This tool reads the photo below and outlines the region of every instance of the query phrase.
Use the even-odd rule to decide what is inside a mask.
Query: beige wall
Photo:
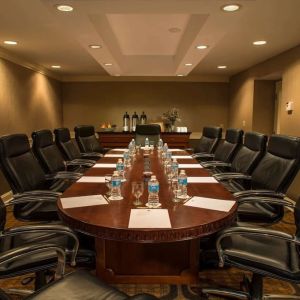
[[[300,45],[253,67],[241,73],[234,76],[230,79],[229,114],[229,126],[241,127],[243,119],[248,120],[253,119],[255,106],[254,105],[254,81],[256,80],[270,78],[278,76],[282,78],[282,98],[279,117],[280,127],[280,133],[290,135],[300,136],[300,51]],[[298,174],[288,193],[294,199],[298,198],[300,194],[300,174]],[[285,110],[285,103],[289,101],[294,101],[294,110],[292,114],[288,114]],[[245,130],[253,130],[256,125],[251,123],[246,125]],[[270,109],[270,114],[272,114],[272,109]]]
[[[274,127],[275,102],[275,81],[263,80],[255,80],[254,83],[253,108],[252,131],[262,132],[270,135],[273,133]]]
[[[126,110],[131,115],[135,110],[139,115],[143,110],[151,120],[158,120],[163,113],[173,107],[179,107],[182,120],[177,126],[187,126],[190,131],[202,131],[202,126],[210,124],[227,126],[228,106],[228,83],[187,83],[165,82],[87,82],[85,83],[71,82],[69,83],[63,83],[63,100],[64,126],[71,128],[79,124],[92,124],[98,128],[101,123],[108,122],[122,126],[122,117]]]
[[[61,84],[57,81],[49,78],[41,74],[8,61],[0,58],[0,103],[1,107],[0,112],[0,135],[15,133],[25,133],[30,135],[33,130],[48,128],[52,129],[62,125]],[[0,173],[0,194],[7,191],[8,187]]]

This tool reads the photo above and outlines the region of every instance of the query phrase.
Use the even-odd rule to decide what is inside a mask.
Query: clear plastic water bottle
[[[124,164],[122,159],[120,159],[122,158],[118,159],[118,161],[116,165],[116,169],[118,172],[120,176],[121,180],[124,180],[125,176],[124,178]]]
[[[159,151],[161,151],[163,147],[163,143],[162,139],[159,139],[158,144],[157,146]]]
[[[133,148],[135,148],[136,145],[135,140],[136,139],[132,139],[131,142]]]
[[[146,137],[145,142],[145,147],[148,148],[150,144],[149,141],[148,137]]]
[[[185,172],[185,170],[181,170],[179,175],[178,178],[178,184],[180,192],[179,198],[182,199],[186,199],[188,197],[187,192],[187,176]]]
[[[148,206],[153,207],[157,206],[159,202],[159,183],[155,175],[152,175],[151,178],[148,183]]]
[[[178,177],[178,171],[179,165],[176,159],[177,158],[173,158],[172,165],[171,163],[172,172],[172,176],[174,177]]]
[[[121,179],[119,175],[118,171],[114,171],[112,176],[111,179],[111,196],[108,198],[111,200],[121,200],[124,198],[121,195]]]
[[[172,152],[168,150],[166,153],[166,160],[170,163],[171,163],[172,157]]]
[[[131,163],[129,151],[125,151],[123,155],[124,163],[125,167],[130,167],[131,165]]]
[[[168,147],[167,143],[164,143],[163,148],[163,152],[167,152],[168,151]]]

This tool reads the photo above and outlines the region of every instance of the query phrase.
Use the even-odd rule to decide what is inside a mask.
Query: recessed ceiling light
[[[264,45],[268,42],[264,40],[258,40],[260,41],[255,41],[254,40],[253,45],[258,46]]]
[[[69,12],[73,11],[74,8],[72,6],[63,4],[59,4],[61,5],[56,5],[57,10],[64,12]]]
[[[225,12],[233,12],[237,11],[242,7],[238,4],[228,4],[221,7],[221,9]]]
[[[56,69],[60,69],[62,67],[59,65],[52,65],[51,68]]]
[[[104,63],[104,66],[108,66],[106,67],[112,66],[112,63]]]
[[[197,45],[196,48],[197,49],[201,50],[206,49],[209,47],[206,45]]]
[[[119,77],[121,75],[119,74],[115,74],[115,76]]]
[[[100,45],[95,45],[97,44],[93,45],[90,45],[88,46],[92,49],[98,49],[103,47]]]
[[[185,63],[185,66],[192,66],[194,64],[190,63]]]
[[[8,40],[4,41],[4,44],[11,45],[17,45],[18,43],[19,42]]]
[[[180,28],[176,27],[171,27],[173,28],[169,28],[168,31],[172,33],[178,33],[182,30]]]
[[[185,76],[182,74],[177,74],[176,76],[181,77]]]
[[[228,67],[224,65],[220,65],[216,67],[219,69],[226,69]]]

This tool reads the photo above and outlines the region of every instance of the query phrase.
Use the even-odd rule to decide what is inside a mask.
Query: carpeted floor
[[[218,287],[216,286],[229,287],[239,289],[240,283],[246,273],[238,269],[232,268],[226,268],[222,269],[206,267],[199,272],[199,285],[183,286],[160,284],[147,285],[137,284],[120,284],[115,286],[129,295],[134,295],[143,292],[149,293],[166,300],[177,299],[199,299],[199,292],[202,287]],[[298,285],[268,278],[264,280],[264,292],[270,294],[296,294],[300,295],[300,289]],[[287,211],[284,220],[278,224],[272,226],[272,228],[294,234],[295,230],[294,221],[292,212]],[[32,289],[33,287],[32,282],[24,286],[21,284],[21,280],[29,276],[24,276],[11,279],[0,280],[0,288],[13,288]],[[8,213],[7,227],[11,227],[18,226],[22,224],[13,218],[12,213]],[[22,297],[16,296],[11,299],[22,299]],[[211,297],[210,299],[223,299],[221,298],[215,298]]]

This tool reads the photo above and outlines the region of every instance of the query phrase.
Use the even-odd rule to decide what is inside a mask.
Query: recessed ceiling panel
[[[176,51],[189,20],[190,16],[189,14],[107,14],[106,16],[114,34],[117,37],[120,48],[123,55],[175,55]]]

